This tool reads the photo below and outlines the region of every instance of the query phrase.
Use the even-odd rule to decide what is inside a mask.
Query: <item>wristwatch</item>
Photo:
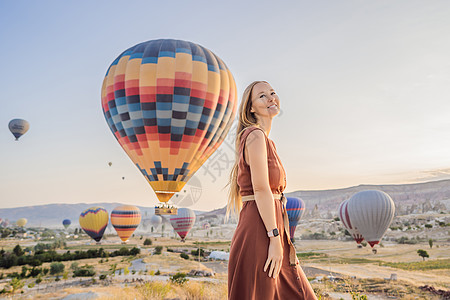
[[[277,228],[276,228],[272,230],[267,232],[268,237],[274,237],[279,236],[279,232]]]

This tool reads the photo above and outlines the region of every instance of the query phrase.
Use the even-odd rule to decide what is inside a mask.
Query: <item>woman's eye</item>
[[[260,98],[265,97],[265,94],[262,94],[260,97]]]
[[[277,92],[272,92],[271,95],[275,95],[276,93]]]

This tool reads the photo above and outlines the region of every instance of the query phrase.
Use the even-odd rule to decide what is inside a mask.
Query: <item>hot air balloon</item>
[[[348,212],[352,224],[362,235],[372,248],[380,241],[393,219],[395,211],[395,204],[388,194],[381,191],[373,190],[367,190],[356,193],[348,201]]]
[[[303,200],[299,198],[293,197],[286,197],[287,201],[286,206],[286,210],[288,215],[289,221],[289,229],[291,240],[293,243],[295,241],[294,236],[295,231],[298,223],[300,220],[305,210],[305,204]]]
[[[112,166],[112,162],[108,162],[108,165],[111,167]]]
[[[233,122],[236,110],[237,100],[236,86],[232,74],[223,61],[208,49],[191,42],[169,39],[162,39],[144,42],[129,48],[116,58],[109,68],[104,79],[101,93],[103,114],[112,132],[124,150],[152,187],[161,203],[165,203],[177,192],[181,191],[185,184],[213,152],[221,145]],[[170,213],[165,208],[157,208],[155,214]]]
[[[21,218],[16,221],[16,225],[20,227],[24,227],[27,223],[27,219],[25,218]]]
[[[156,229],[162,222],[162,217],[158,215],[153,215],[150,219],[150,224]]]
[[[344,200],[340,205],[338,210],[339,214],[339,217],[343,225],[354,239],[358,245],[359,244],[364,240],[364,239],[359,230],[355,228],[352,224],[348,211],[348,200]]]
[[[20,137],[26,133],[29,129],[30,125],[29,124],[26,120],[20,119],[14,119],[10,121],[8,126],[11,133],[15,136],[16,140],[17,141],[18,141]]]
[[[79,223],[82,229],[93,239],[98,243],[99,243],[101,239],[108,224],[109,216],[107,211],[102,207],[97,206],[89,208],[82,212],[79,218]]]
[[[65,228],[67,229],[71,224],[71,220],[69,219],[64,219],[62,223]]]
[[[125,243],[130,237],[134,232],[139,225],[141,221],[141,215],[140,210],[138,207],[130,205],[124,205],[115,207],[111,214],[111,222],[122,242]]]
[[[170,222],[175,231],[176,231],[181,238],[181,241],[184,242],[187,235],[192,228],[195,222],[196,217],[194,212],[191,209],[187,208],[181,208],[179,209],[178,210],[178,214],[170,217]]]

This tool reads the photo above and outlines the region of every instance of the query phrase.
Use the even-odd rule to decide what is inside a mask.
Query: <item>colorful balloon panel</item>
[[[348,200],[344,200],[340,205],[338,210],[339,212],[339,217],[342,223],[347,230],[354,239],[358,245],[359,244],[364,240],[364,239],[359,230],[353,227],[351,222],[349,213],[348,212]]]
[[[111,222],[121,240],[125,242],[129,239],[139,225],[141,221],[141,215],[140,210],[138,207],[130,205],[123,205],[115,208],[114,209],[111,214]]]
[[[87,209],[81,213],[79,219],[79,223],[82,229],[93,239],[97,242],[100,242],[101,238],[102,238],[107,225],[108,225],[109,217],[108,212],[102,207],[92,207]]]
[[[129,48],[116,58],[109,68],[104,79],[102,89],[102,107],[105,118],[112,132],[122,147],[150,184],[161,202],[167,202],[175,192],[179,192],[196,171],[221,144],[229,130],[234,119],[237,103],[236,84],[230,71],[222,60],[209,50],[199,45],[186,41],[165,39],[144,42]]]
[[[183,242],[185,238],[194,225],[196,217],[194,212],[191,209],[187,208],[180,208],[177,215],[171,216],[170,221],[171,224],[174,229],[181,238]]]
[[[71,224],[71,220],[69,219],[64,219],[62,223],[65,228],[67,229]]]
[[[20,119],[14,119],[10,121],[8,127],[10,128],[9,129],[16,139],[16,141],[29,130],[30,125],[29,124],[26,120]]]
[[[376,190],[368,190],[355,193],[348,201],[348,212],[352,223],[355,229],[359,230],[364,238],[370,245],[372,247],[379,243],[392,221],[395,213],[395,204],[389,195],[384,192]]]
[[[305,204],[303,200],[299,198],[295,197],[286,197],[287,200],[286,205],[286,210],[288,215],[289,223],[289,228],[291,240],[294,241],[294,236],[296,228],[305,210]]]

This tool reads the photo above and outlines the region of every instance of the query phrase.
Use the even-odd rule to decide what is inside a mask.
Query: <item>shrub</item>
[[[181,273],[179,272],[169,278],[171,282],[175,284],[182,285],[188,281],[188,280],[186,277],[185,279],[186,275],[185,273]]]
[[[189,255],[184,253],[182,253],[181,252],[180,257],[187,260],[189,259]]]
[[[81,267],[77,269],[73,272],[73,277],[90,277],[95,275],[96,273],[94,270],[93,266],[89,266],[87,265],[82,267]]]
[[[161,254],[163,247],[161,246],[156,246],[155,249],[154,254],[158,255]]]
[[[152,242],[150,238],[146,238],[144,241],[144,243],[143,243],[145,246],[152,245]]]
[[[156,270],[158,271],[154,274],[156,275],[160,275],[161,274],[160,270]]]
[[[107,275],[105,274],[103,274],[99,276],[100,281],[101,280],[105,280],[107,277]]]
[[[433,227],[432,224],[425,224],[425,228],[429,228],[428,229]]]

